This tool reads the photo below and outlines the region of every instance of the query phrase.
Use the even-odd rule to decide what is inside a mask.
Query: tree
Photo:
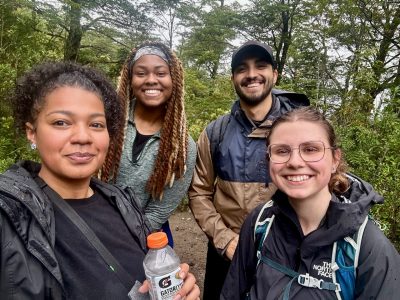
[[[141,9],[131,1],[117,0],[60,0],[50,3],[46,1],[37,0],[32,2],[32,6],[35,12],[47,20],[52,25],[48,29],[47,34],[56,38],[62,39],[64,43],[64,60],[80,61],[79,52],[83,47],[90,47],[88,44],[82,45],[83,38],[91,32],[97,35],[102,35],[108,38],[110,43],[124,44],[123,34],[132,28],[144,34],[149,32],[149,20]],[[93,51],[97,50],[94,47]]]
[[[14,86],[16,79],[24,72],[33,65],[45,59],[56,59],[60,57],[61,53],[61,46],[58,42],[51,41],[39,30],[34,29],[42,29],[46,27],[46,22],[40,18],[35,18],[28,6],[28,0],[16,0],[12,1],[0,1],[0,76],[2,79],[0,83],[0,116],[9,115],[8,105],[6,100],[9,90]]]
[[[232,7],[224,5],[224,1],[210,1],[210,8],[205,6],[203,10],[194,7],[191,12],[192,17],[185,20],[186,24],[186,28],[190,28],[190,32],[184,35],[185,40],[183,44],[180,48],[182,58],[186,66],[190,66],[206,71],[210,78],[216,78],[221,65],[224,55],[231,50],[231,40],[235,39],[236,33],[235,29],[239,23],[238,15]]]
[[[153,0],[148,3],[147,6],[154,16],[150,16],[155,24],[155,26],[158,30],[161,37],[166,42],[170,49],[172,49],[174,44],[176,35],[179,34],[181,12],[186,5],[192,5],[190,1],[170,0]]]
[[[342,110],[347,110],[349,106],[361,111],[367,118],[374,111],[378,110],[385,105],[384,101],[390,98],[392,89],[400,84],[400,35],[399,31],[400,17],[400,6],[385,0],[375,1],[350,0],[346,1],[322,2],[317,6],[318,19],[325,21],[317,28],[313,28],[314,50],[322,56],[322,70],[336,88],[341,99]]]

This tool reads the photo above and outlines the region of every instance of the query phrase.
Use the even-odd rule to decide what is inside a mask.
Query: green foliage
[[[6,100],[10,89],[12,88],[18,76],[37,63],[45,60],[60,59],[62,51],[60,45],[53,41],[49,41],[47,36],[41,32],[46,27],[46,22],[42,19],[33,17],[27,1],[22,0],[16,1],[2,1],[0,5],[0,18],[1,22],[0,33],[0,78],[2,78],[0,85],[0,116],[5,116],[10,114],[8,104]]]
[[[400,249],[400,226],[398,217],[400,214],[400,187],[399,183],[400,179],[400,157],[398,154],[400,147],[400,120],[397,115],[390,111],[385,111],[374,119],[366,121],[365,116],[359,113],[352,113],[351,118],[353,121],[351,126],[336,125],[339,134],[342,138],[342,147],[346,155],[346,159],[353,173],[371,183],[372,185],[385,199],[384,205],[378,205],[374,208],[373,213],[374,217],[383,225],[384,231],[388,238]]]
[[[0,173],[4,172],[10,165],[16,162],[21,159],[39,160],[36,152],[29,150],[27,142],[25,138],[21,137],[16,137],[14,133],[13,126],[13,121],[11,117],[0,117]]]
[[[133,1],[113,0],[105,1],[87,0],[89,1],[73,0],[66,1],[62,0],[51,1],[39,0],[31,1],[31,5],[36,17],[45,19],[48,25],[45,31],[48,36],[63,44],[64,49],[64,60],[71,60],[85,63],[87,53],[81,58],[81,50],[87,48],[91,48],[92,58],[104,56],[106,51],[110,49],[110,54],[115,52],[115,47],[126,47],[124,41],[134,31],[136,36],[151,36],[151,24],[145,13],[140,5]],[[107,41],[100,47],[92,46],[93,38]]]
[[[220,5],[222,6],[216,6],[210,11],[203,11],[195,10],[190,13],[196,15],[189,23],[187,20],[188,26],[192,26],[192,30],[184,35],[185,42],[180,48],[181,56],[185,63],[185,66],[189,66],[206,72],[210,78],[215,78],[220,70],[226,50],[230,50],[230,41],[235,38],[236,34],[235,28],[239,23],[238,13],[228,6]]]
[[[218,76],[213,79],[208,77],[206,74],[194,69],[188,68],[185,73],[185,95],[186,109],[189,127],[189,130],[193,138],[196,140],[201,132],[209,122],[215,119],[219,116],[228,112],[232,105],[235,95],[228,76]]]
[[[251,38],[266,42],[273,48],[280,73],[279,88],[306,93],[313,103],[332,117],[343,140],[343,146],[352,172],[372,183],[376,190],[385,196],[385,204],[374,208],[374,214],[386,227],[385,232],[400,250],[400,226],[395,216],[399,215],[400,175],[400,160],[397,153],[400,148],[400,72],[399,49],[400,39],[400,6],[393,1],[325,0],[284,1],[250,0],[242,3],[211,0],[175,0],[103,1],[53,0],[2,0],[0,4],[0,140],[0,172],[19,159],[38,159],[29,148],[25,140],[14,135],[10,110],[6,99],[17,78],[34,65],[45,60],[60,60],[68,50],[82,63],[102,69],[116,84],[121,66],[131,48],[146,40],[163,39],[171,46],[177,44],[177,52],[185,68],[186,108],[190,133],[195,140],[208,123],[228,111],[236,97],[230,81],[228,67],[233,45]],[[71,38],[71,47],[65,42]],[[381,112],[373,117],[373,111]]]

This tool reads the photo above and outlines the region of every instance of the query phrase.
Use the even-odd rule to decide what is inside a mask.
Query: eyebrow
[[[133,67],[136,68],[134,67],[144,69],[149,69],[149,65],[148,67],[146,64],[138,64]],[[165,68],[169,68],[169,66],[167,65],[163,65],[162,64],[154,66],[155,69]]]
[[[72,112],[63,110],[56,110],[58,111],[53,111],[48,113],[48,114],[45,115],[48,116],[49,116],[53,114],[62,114],[70,116],[73,116],[74,114]],[[89,116],[91,117],[105,117],[105,114],[103,113],[94,113]]]

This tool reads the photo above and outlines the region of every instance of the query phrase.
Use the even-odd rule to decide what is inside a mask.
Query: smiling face
[[[277,78],[277,71],[273,69],[271,64],[263,59],[255,57],[249,57],[251,58],[246,58],[233,70],[232,80],[237,94],[242,101],[249,105],[256,105],[267,99],[270,94],[272,89],[276,82]]]
[[[88,182],[91,176],[97,172],[104,162],[109,143],[109,135],[107,130],[105,112],[103,103],[97,94],[77,87],[59,87],[45,96],[43,106],[38,114],[34,124],[26,123],[27,137],[31,143],[35,143],[41,159],[42,165],[39,175],[52,187],[56,187],[65,182],[81,181]]]
[[[156,108],[166,103],[171,97],[173,85],[169,66],[163,59],[156,55],[144,55],[135,62],[132,68],[132,81],[131,83],[134,95],[139,105]]]
[[[270,173],[272,180],[280,190],[287,194],[290,201],[309,200],[321,201],[323,199],[330,199],[331,195],[328,186],[332,173],[337,168],[340,157],[340,150],[325,149],[325,155],[320,161],[314,162],[306,162],[300,157],[298,149],[294,149],[288,162],[284,163],[276,163],[270,162]],[[280,124],[275,127],[269,138],[270,144],[284,144],[289,145],[293,148],[298,148],[300,144],[311,141],[322,141],[326,147],[331,147],[325,129],[320,124],[307,121],[299,120],[295,122],[285,122]]]

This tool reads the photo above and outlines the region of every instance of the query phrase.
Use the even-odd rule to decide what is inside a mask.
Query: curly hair
[[[276,119],[271,127],[269,134],[267,138],[267,147],[270,143],[270,137],[272,133],[279,124],[290,122],[295,122],[301,120],[310,122],[321,125],[324,129],[327,135],[329,143],[332,148],[332,155],[336,149],[339,149],[338,144],[337,138],[333,127],[325,117],[325,116],[316,109],[311,107],[301,107],[288,112]],[[350,185],[346,174],[347,169],[347,165],[342,155],[339,161],[338,167],[336,169],[335,173],[333,173],[330,179],[329,184],[329,191],[334,193],[341,194],[347,191]]]
[[[11,101],[13,109],[14,120],[17,130],[22,133],[25,132],[25,126],[26,122],[35,123],[38,115],[45,104],[46,96],[57,88],[64,87],[78,87],[90,92],[94,93],[103,101],[104,105],[107,127],[110,137],[110,147],[114,138],[123,126],[123,112],[120,106],[120,101],[117,101],[118,96],[115,89],[105,76],[98,71],[91,68],[70,62],[47,62],[34,67],[18,79],[14,92],[11,97]]]
[[[170,72],[172,80],[172,93],[166,104],[166,108],[162,127],[160,144],[153,171],[146,185],[146,190],[151,194],[154,199],[162,199],[163,192],[164,188],[168,185],[172,186],[174,180],[182,177],[186,170],[186,158],[188,143],[188,134],[184,104],[184,91],[183,87],[184,83],[182,64],[176,56],[168,47],[161,43],[155,42],[146,42],[130,52],[122,68],[119,85],[118,92],[125,115],[126,125],[131,110],[130,105],[131,101],[135,96],[131,85],[132,79],[132,74],[133,60],[137,51],[142,48],[148,46],[157,48],[164,53],[169,63]],[[126,129],[119,134],[115,148],[108,152],[101,174],[101,179],[107,181],[111,179],[115,181],[119,168],[124,143]]]

